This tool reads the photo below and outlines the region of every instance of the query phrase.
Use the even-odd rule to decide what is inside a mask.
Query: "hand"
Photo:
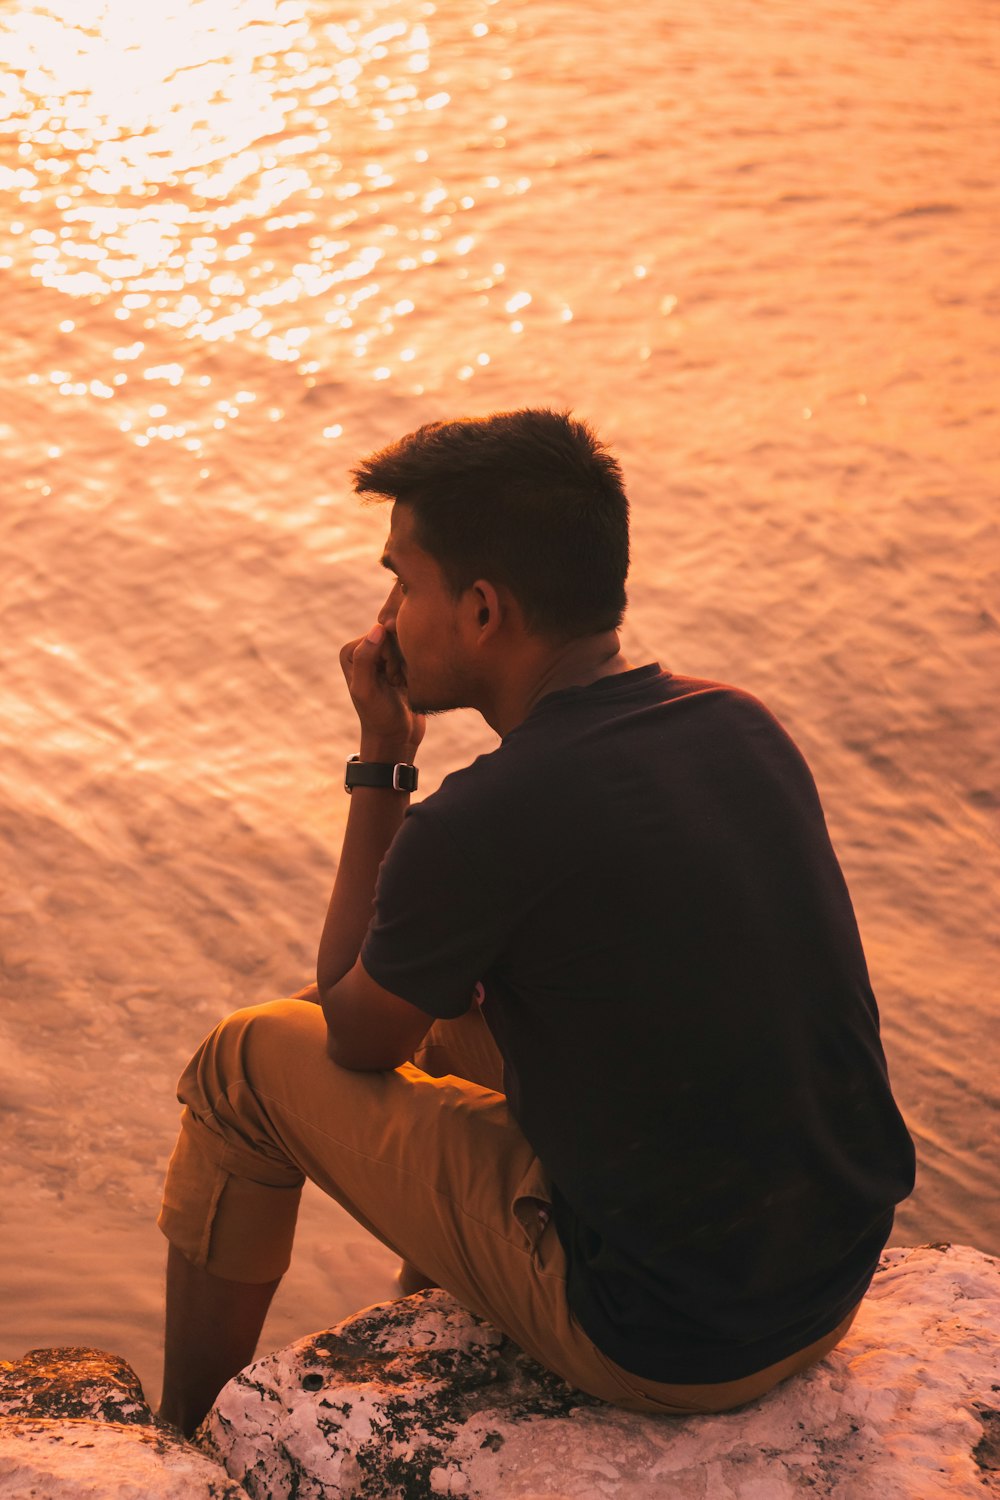
[[[411,711],[406,695],[406,679],[395,638],[378,623],[364,637],[347,642],[340,652],[340,659],[346,682],[361,723],[362,759],[411,761],[424,735],[426,724],[425,716]]]
[[[316,982],[313,982],[291,995],[289,998],[305,1001],[316,1004],[320,1004],[319,990]]]

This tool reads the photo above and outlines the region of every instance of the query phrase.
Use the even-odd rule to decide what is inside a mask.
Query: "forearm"
[[[409,800],[408,794],[387,787],[354,787],[342,851],[319,948],[316,972],[320,1001],[326,1009],[326,995],[354,968],[371,918],[378,868],[403,820]],[[340,652],[341,665],[361,724],[360,760],[392,764],[413,762],[425,729],[425,716],[414,712],[407,703],[401,658],[394,640],[379,622],[363,637],[347,643]]]
[[[320,943],[317,964],[317,982],[321,996],[349,972],[356,961],[370,920],[379,866],[402,822],[409,800],[408,794],[382,788],[356,787],[353,792],[341,855]],[[388,748],[362,744],[362,760],[412,761],[415,747]]]

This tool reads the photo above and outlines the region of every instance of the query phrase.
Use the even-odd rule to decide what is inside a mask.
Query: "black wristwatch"
[[[414,765],[406,763],[364,762],[357,753],[349,758],[346,765],[345,789],[349,794],[356,786],[389,789],[408,793],[416,790],[418,783],[418,770]]]

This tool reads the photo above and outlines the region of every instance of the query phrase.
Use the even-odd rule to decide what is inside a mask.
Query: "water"
[[[169,0],[153,14],[142,0],[16,0],[1,17],[4,312],[0,814],[7,875],[0,895],[3,1358],[40,1344],[90,1342],[126,1353],[155,1391],[162,1243],[151,1222],[175,1127],[173,1081],[197,1037],[232,1006],[286,992],[308,979],[343,824],[342,761],[357,745],[336,651],[369,622],[384,584],[376,564],[386,516],[351,499],[348,468],[361,454],[428,419],[533,403],[569,406],[593,420],[624,461],[636,517],[628,654],[753,689],[784,719],[812,762],[860,917],[897,1093],[919,1145],[919,1188],[897,1219],[897,1243],[954,1238],[999,1252],[1000,1047],[995,1018],[998,742],[993,707],[1000,663],[997,372],[1000,27],[990,0],[749,4],[616,5],[535,0]],[[272,1346],[392,1293],[392,1260],[333,1207],[308,1199],[295,1263],[265,1336]],[[493,738],[460,714],[435,724],[422,758],[427,786]]]

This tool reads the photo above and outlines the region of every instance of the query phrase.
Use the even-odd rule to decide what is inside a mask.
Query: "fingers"
[[[393,633],[378,622],[364,636],[346,643],[340,653],[340,659],[349,692],[361,722],[363,736],[376,736],[381,742],[409,746],[411,753],[423,738],[424,721],[422,716],[414,714],[408,702],[405,666]]]
[[[364,684],[371,685],[374,676],[381,676],[388,685],[404,691],[406,684],[406,678],[395,637],[379,624],[375,624],[366,635],[345,644],[340,653],[341,666],[350,688],[354,691],[355,684],[363,688]]]
[[[405,698],[406,678],[398,648],[392,635],[380,624],[376,624],[363,636],[345,644],[340,653],[340,660],[349,691],[358,710],[362,713],[380,703],[385,707],[388,699],[397,703]]]
[[[376,676],[385,675],[388,664],[386,649],[388,643],[385,628],[376,622],[365,636],[354,642],[350,660],[350,683],[353,693],[363,695],[374,687]]]
[[[346,642],[339,654],[340,665],[349,685],[351,677],[351,669],[354,653],[363,637]]]
[[[369,670],[379,661],[385,637],[384,627],[376,623],[366,635],[349,641],[340,650],[340,664],[350,686],[355,669],[359,668],[364,672],[367,666]]]
[[[290,998],[306,1001],[319,1004],[319,994],[317,982],[313,982],[293,994]]]
[[[406,678],[401,655],[395,635],[386,632],[383,644],[383,662],[386,679],[390,685],[401,690],[406,688]]]

